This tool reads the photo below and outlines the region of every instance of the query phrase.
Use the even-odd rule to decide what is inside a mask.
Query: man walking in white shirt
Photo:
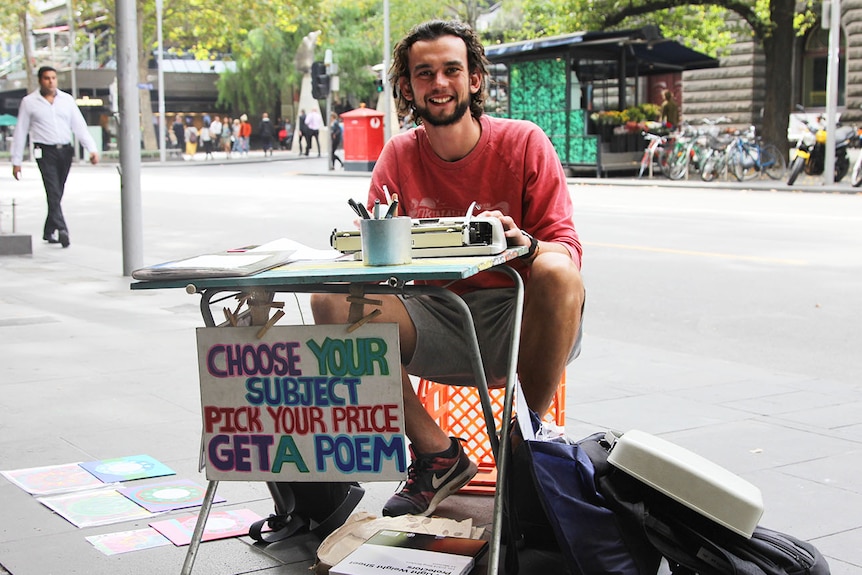
[[[315,140],[317,145],[318,157],[322,156],[321,155],[319,136],[320,129],[323,128],[324,124],[323,119],[318,108],[315,106],[307,115],[305,121],[309,131],[306,140],[307,146],[304,155],[309,156],[312,138]]]
[[[13,178],[19,180],[26,140],[29,133],[34,147],[34,156],[41,173],[47,197],[48,212],[43,231],[43,239],[50,243],[60,243],[64,249],[70,245],[68,229],[63,215],[61,203],[67,178],[75,151],[71,142],[72,132],[89,153],[89,161],[96,165],[99,159],[96,144],[89,132],[85,121],[72,95],[59,90],[56,69],[45,66],[38,70],[39,89],[23,97],[20,107],[12,147],[11,158],[13,166]]]

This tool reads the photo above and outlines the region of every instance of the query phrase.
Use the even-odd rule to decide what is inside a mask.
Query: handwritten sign
[[[262,339],[255,337],[260,327],[198,328],[197,334],[206,476],[210,480],[275,481],[383,481],[404,479],[406,466],[399,339],[396,324],[368,324],[350,334],[343,325],[283,326],[270,328]]]

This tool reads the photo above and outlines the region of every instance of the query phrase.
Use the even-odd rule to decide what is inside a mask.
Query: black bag
[[[829,575],[830,571],[827,562],[815,547],[792,536],[758,526],[749,539],[728,529],[617,469],[611,469],[599,478],[599,490],[617,514],[639,524],[650,543],[667,560],[672,573],[678,575]]]
[[[267,484],[274,500],[276,513],[251,525],[248,535],[256,541],[267,544],[282,540],[299,533],[311,532],[321,540],[343,524],[364,495],[364,489],[357,483],[322,482],[318,483],[279,482]],[[268,525],[273,531],[262,532],[264,525]]]
[[[649,544],[643,531],[638,524],[625,516],[613,512],[597,489],[597,478],[609,468],[607,461],[610,444],[605,433],[597,433],[574,444],[548,441],[524,441],[516,420],[513,424],[513,438],[516,445],[511,457],[506,511],[508,527],[505,567],[508,574],[515,575],[519,568],[517,550],[519,546],[561,550],[567,570],[573,575],[655,575],[660,561],[659,553]],[[538,418],[532,413],[534,429],[538,429]]]

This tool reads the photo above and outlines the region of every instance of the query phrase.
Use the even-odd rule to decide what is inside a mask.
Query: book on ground
[[[484,540],[391,530],[380,530],[354,551],[330,569],[330,575],[391,575],[395,574],[420,575],[465,575],[470,572],[476,561],[486,551],[488,543]]]

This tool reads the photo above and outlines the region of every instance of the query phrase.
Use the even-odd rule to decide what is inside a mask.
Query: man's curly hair
[[[388,79],[391,84],[399,115],[406,115],[412,111],[414,106],[412,101],[406,99],[399,89],[399,80],[403,77],[410,81],[410,74],[408,57],[410,48],[417,42],[434,40],[440,37],[449,35],[461,38],[466,45],[468,60],[467,64],[469,73],[479,73],[482,77],[482,87],[471,98],[470,109],[472,116],[478,118],[483,114],[486,95],[485,82],[488,75],[488,67],[489,63],[485,55],[484,48],[473,30],[468,25],[458,21],[433,20],[415,26],[394,48],[393,61],[390,67]]]

